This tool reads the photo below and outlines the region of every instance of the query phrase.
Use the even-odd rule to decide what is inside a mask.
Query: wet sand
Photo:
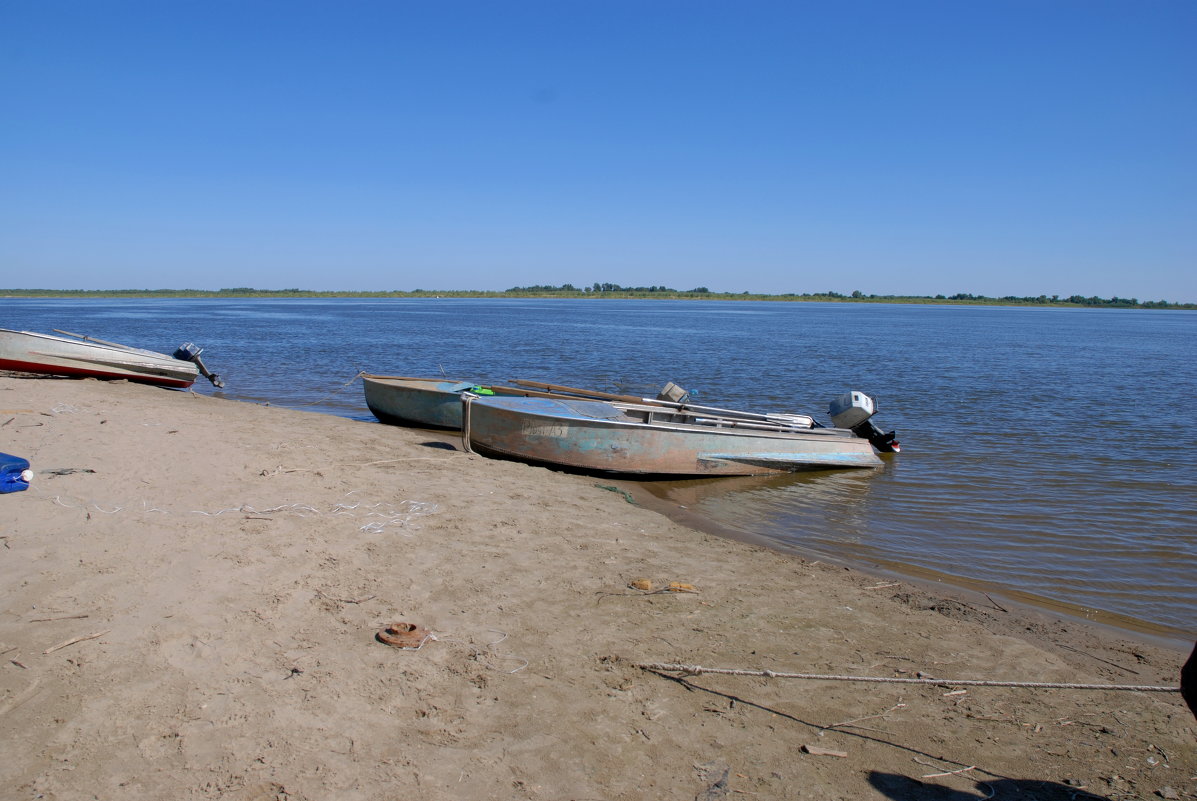
[[[1197,762],[1193,717],[1175,693],[959,686],[951,679],[1174,686],[1185,652],[1079,623],[776,552],[699,532],[630,502],[608,482],[462,453],[451,436],[119,383],[0,377],[0,450],[31,460],[35,486],[0,500],[0,797],[63,799],[712,798],[887,799],[1194,797]],[[937,680],[923,685],[652,672],[636,663],[670,663],[785,673]],[[375,635],[397,621],[427,628],[422,648],[400,649],[379,642]]]

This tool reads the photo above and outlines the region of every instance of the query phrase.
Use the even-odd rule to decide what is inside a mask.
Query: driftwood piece
[[[91,634],[76,637],[49,648],[43,651],[43,655],[49,654],[58,650],[80,642],[98,638],[107,634],[112,630],[105,630]]]
[[[834,750],[811,745],[802,745],[802,751],[811,755],[826,756],[832,756],[842,758],[848,758],[848,752]]]

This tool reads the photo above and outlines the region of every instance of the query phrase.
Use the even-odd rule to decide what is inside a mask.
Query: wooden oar
[[[651,403],[659,402],[637,397],[577,388],[540,382],[515,379],[512,383],[521,386],[533,387],[553,393],[632,403],[643,403],[647,401]]]
[[[786,433],[849,434],[845,429],[826,428],[813,424],[805,426],[804,421],[809,418],[805,415],[802,422],[779,419],[771,419],[744,417],[732,415],[721,415],[694,411],[689,409],[673,410],[667,406],[638,403],[634,404],[616,401],[611,403],[617,408],[625,411],[644,414],[649,418],[646,422],[667,425],[671,423],[692,426],[747,429],[767,432]],[[651,420],[652,414],[661,412],[674,414],[682,419],[673,421],[665,420]]]
[[[520,397],[527,397],[566,400],[596,400],[596,399],[577,395],[572,393],[545,391],[540,390],[499,385],[484,385],[484,389],[488,389],[496,395]]]
[[[419,377],[403,376],[383,375],[363,373],[361,377],[377,380],[392,380],[415,381],[434,383],[468,383],[464,381],[459,381],[442,377]]]
[[[685,411],[724,417],[758,420],[777,425],[794,425],[775,414],[759,413],[667,401],[658,399],[641,398],[524,380],[515,380],[511,383],[523,386],[536,387],[555,392],[572,394],[628,403],[636,403],[659,406]],[[803,418],[809,415],[798,415]]]
[[[363,373],[362,377],[366,379],[385,381],[389,380],[423,382],[441,384],[445,383],[454,384],[469,384],[485,390],[489,390],[498,395],[551,398],[561,399],[566,398],[578,399],[581,394],[588,391],[580,390],[569,392],[555,392],[487,384],[477,384],[463,380],[453,380],[444,378],[382,375]],[[628,397],[627,401],[638,401],[639,399]],[[621,398],[624,396],[610,396],[614,398]],[[514,383],[529,383],[533,382],[512,382]]]
[[[52,329],[54,332],[107,346],[115,347],[126,350],[142,350],[117,343],[110,342],[88,336],[56,329]]]

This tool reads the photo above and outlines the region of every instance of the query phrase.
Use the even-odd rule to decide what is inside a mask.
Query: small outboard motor
[[[685,404],[689,399],[690,393],[670,380],[664,387],[658,395],[657,400],[680,404]]]
[[[192,343],[184,343],[172,354],[173,358],[179,359],[185,361],[193,362],[197,367],[200,373],[212,383],[216,388],[224,388],[224,383],[218,374],[214,374],[208,371],[200,358],[201,349]]]
[[[900,445],[896,440],[896,431],[883,432],[870,420],[877,410],[874,399],[860,391],[852,391],[833,400],[829,406],[829,411],[833,424],[839,428],[847,428],[859,437],[867,439],[879,452],[900,452]]]

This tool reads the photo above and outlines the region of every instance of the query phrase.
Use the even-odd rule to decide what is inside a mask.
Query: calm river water
[[[826,422],[827,401],[848,389],[862,389],[879,399],[879,426],[897,429],[904,449],[878,471],[822,471],[774,479],[655,482],[644,488],[729,531],[786,548],[1004,593],[1065,612],[1175,637],[1197,636],[1197,414],[1197,312],[1177,311],[750,302],[471,299],[201,300],[21,300],[0,299],[0,327],[47,332],[56,328],[169,353],[185,340],[204,346],[205,363],[228,382],[220,393],[201,380],[197,391],[372,421],[354,377],[358,371],[496,381],[525,378],[614,391],[653,394],[669,379],[695,392],[695,402],[760,410],[807,412]]]

